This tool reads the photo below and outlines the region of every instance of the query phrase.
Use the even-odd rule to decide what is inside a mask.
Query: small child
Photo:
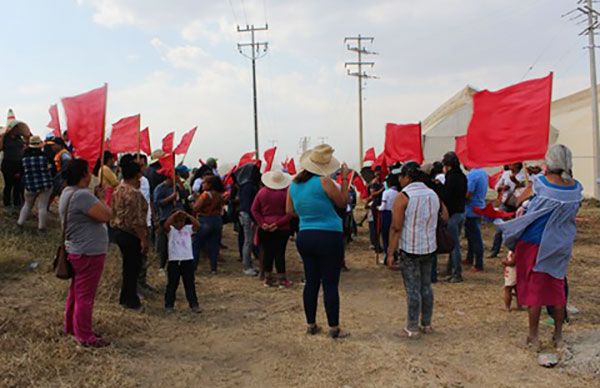
[[[514,293],[517,303],[517,307],[519,310],[523,308],[518,304],[518,297],[516,288],[517,280],[516,263],[514,255],[514,252],[510,251],[509,252],[506,258],[501,261],[504,266],[504,301],[506,310],[510,312],[511,311],[512,297]]]
[[[165,294],[165,309],[168,313],[173,312],[177,289],[181,278],[184,285],[186,298],[192,312],[197,313],[201,312],[198,302],[195,286],[195,266],[193,258],[192,243],[192,234],[198,230],[200,225],[199,221],[189,214],[181,210],[172,213],[166,221],[164,227],[168,237],[168,262],[167,267],[168,281]],[[191,225],[186,225],[187,220],[191,221]]]

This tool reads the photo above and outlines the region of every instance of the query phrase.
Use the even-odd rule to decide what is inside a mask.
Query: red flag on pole
[[[101,146],[104,141],[104,133],[105,117],[107,97],[107,83],[104,86],[76,96],[63,98],[62,102],[65,112],[69,137],[75,149],[75,156],[86,160],[92,167],[101,154]]]
[[[369,161],[375,162],[376,160],[376,155],[375,150],[372,146],[371,148],[367,149],[363,158],[363,160],[364,162]]]
[[[497,183],[501,177],[504,171],[505,170],[501,170],[496,173],[492,175],[488,176],[488,185],[490,189],[495,190],[496,185]]]
[[[380,154],[372,165],[371,168],[372,171],[376,171],[378,166],[380,169],[380,179],[384,179],[388,174],[389,173],[387,160],[386,159],[385,152],[380,153]]]
[[[237,165],[239,167],[240,167],[245,164],[253,162],[256,162],[255,155],[256,155],[255,151],[250,151],[252,152],[248,152],[242,155]]]
[[[266,150],[265,149],[264,156],[263,154],[266,163],[265,172],[267,172],[271,171],[277,147],[273,147]]]
[[[421,124],[406,124],[402,125],[398,124],[388,123],[386,126],[386,130],[384,152],[387,163],[391,165],[397,162],[401,162],[414,161],[420,164],[423,162],[422,140],[421,133]]]
[[[516,212],[507,212],[494,209],[492,202],[488,202],[484,208],[474,207],[473,209],[474,213],[480,215],[489,219],[501,219],[510,218],[514,216]]]
[[[494,92],[486,90],[476,93],[473,97],[473,115],[467,130],[467,138],[468,158],[479,166],[497,166],[527,160],[534,160],[543,159],[547,150],[549,138],[552,83],[552,73],[545,77],[526,81]]]
[[[56,137],[60,137],[62,136],[60,124],[59,120],[57,104],[52,104],[49,109],[49,113],[51,118],[50,122],[47,125],[47,127],[53,129],[53,135]]]
[[[163,138],[162,143],[162,149],[165,153],[169,154],[173,152],[174,140],[174,132],[170,132]]]
[[[295,175],[297,174],[297,170],[295,165],[294,158],[291,158],[288,162],[287,160],[286,167],[287,173],[291,175]]]
[[[162,175],[170,178],[174,176],[175,174],[175,163],[174,156],[173,154],[169,154],[159,159],[159,160],[161,167],[157,172]]]
[[[145,128],[145,129],[140,132],[140,150],[147,155],[150,155],[151,153],[150,136],[148,127]]]
[[[178,155],[182,155],[186,154],[191,144],[197,129],[197,127],[195,127],[189,131],[185,134],[183,136],[178,146],[175,148],[174,153]]]
[[[112,152],[116,154],[130,152],[138,152],[138,133],[140,126],[140,114],[138,114],[133,116],[125,117],[112,124],[112,130],[110,138],[111,140],[110,144]]]

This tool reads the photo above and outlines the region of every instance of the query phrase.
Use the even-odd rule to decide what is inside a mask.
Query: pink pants
[[[96,342],[97,338],[92,329],[92,321],[93,307],[96,293],[104,266],[106,254],[92,256],[75,254],[69,254],[68,259],[72,266],[74,274],[66,300],[65,311],[64,332],[68,334],[73,334],[78,342],[83,343],[91,343]]]

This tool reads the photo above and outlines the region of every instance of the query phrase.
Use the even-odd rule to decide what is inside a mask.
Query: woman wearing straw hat
[[[289,186],[291,182],[291,177],[279,171],[271,171],[262,175],[261,180],[265,186],[257,194],[252,205],[251,212],[259,228],[259,245],[263,252],[263,267],[265,274],[264,286],[271,287],[276,285],[271,273],[274,262],[277,271],[279,288],[288,288],[292,285],[286,276],[285,256],[287,244],[291,233],[290,221],[291,217],[286,211],[286,200]]]
[[[51,193],[52,193],[53,181],[51,174],[51,165],[43,150],[44,143],[39,136],[31,136],[28,147],[25,151],[23,158],[23,164],[25,191],[25,202],[22,208],[17,222],[18,226],[23,226],[37,198],[38,206],[38,230],[43,231],[46,229],[48,204]]]
[[[330,329],[329,334],[333,339],[348,337],[348,333],[339,328],[339,293],[338,289],[342,260],[344,255],[343,227],[341,218],[337,215],[336,208],[344,208],[348,202],[348,167],[344,163],[341,168],[342,184],[340,188],[328,177],[340,168],[340,163],[333,155],[334,150],[331,146],[324,144],[307,151],[301,158],[301,171],[295,178],[290,187],[287,203],[287,214],[296,215],[301,219],[296,242],[298,250],[303,260],[306,280],[303,294],[304,308],[308,326],[307,334],[315,336],[320,330],[316,323],[316,316],[319,287],[323,284],[324,301],[327,318]]]

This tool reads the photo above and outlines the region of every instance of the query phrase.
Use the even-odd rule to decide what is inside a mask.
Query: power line
[[[245,6],[244,0],[241,0],[242,9],[246,25],[248,25],[248,20],[246,11]]]
[[[238,19],[233,6],[231,0],[228,0],[229,5],[235,21],[236,25],[239,25]]]
[[[255,37],[255,31],[264,31],[268,30],[268,24],[263,27],[256,27],[253,25],[247,25],[242,29],[238,24],[237,29],[238,33],[251,32],[251,43],[237,43],[238,50],[241,54],[251,60],[252,64],[253,97],[254,123],[255,150],[257,159],[259,156],[259,146],[258,125],[257,102],[256,75],[256,60],[265,56],[268,48],[268,42],[256,42]],[[250,47],[250,55],[246,55],[242,49]],[[263,49],[261,54],[261,48]]]
[[[379,78],[368,74],[363,70],[363,66],[368,66],[372,68],[374,66],[374,62],[366,62],[362,60],[362,55],[377,55],[377,53],[366,50],[363,45],[363,40],[372,43],[374,39],[373,37],[364,37],[359,34],[357,37],[345,37],[344,43],[350,42],[356,42],[356,46],[351,46],[347,43],[347,51],[357,52],[357,61],[353,62],[345,62],[345,66],[347,69],[347,75],[357,77],[358,81],[358,98],[359,104],[358,108],[359,134],[359,168],[363,167],[364,146],[363,131],[363,112],[362,108],[363,102],[362,92],[363,88],[363,79]],[[356,65],[357,71],[353,72],[350,71],[349,67],[355,67]]]

